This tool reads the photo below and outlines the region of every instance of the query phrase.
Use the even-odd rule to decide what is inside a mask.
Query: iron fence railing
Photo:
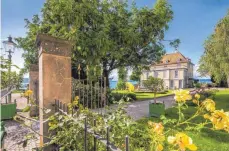
[[[99,141],[106,146],[106,150],[109,151],[121,151],[121,149],[120,149],[110,142],[109,137],[110,139],[110,127],[107,127],[106,130],[106,138],[104,138],[98,134],[97,134],[95,130],[93,130],[92,126],[88,124],[87,120],[89,119],[85,118],[84,120],[84,124],[81,125],[81,126],[84,130],[84,151],[88,151],[88,145],[87,140],[88,134],[92,135],[93,137],[93,151],[97,151],[97,141]],[[67,116],[71,116],[74,114],[74,109],[69,115],[69,111],[67,105],[67,104],[60,102],[62,101],[56,100],[55,101],[55,112],[60,112],[58,113],[63,114]],[[129,151],[129,137],[127,136],[123,139],[125,142],[125,151]],[[94,118],[93,123],[93,127],[96,127],[96,121]],[[72,115],[70,115],[71,113]]]
[[[106,97],[107,91],[106,82],[106,78],[104,77],[103,79],[101,76],[101,78],[94,81],[93,81],[86,79],[72,79],[72,100],[74,100],[75,96],[78,96],[81,104],[85,107],[92,109],[100,108],[104,107],[109,104]]]
[[[14,89],[15,91],[15,87],[13,86],[9,86],[11,87],[8,87],[4,89],[1,90],[1,103],[6,103],[7,105],[10,101],[11,103],[11,94]]]

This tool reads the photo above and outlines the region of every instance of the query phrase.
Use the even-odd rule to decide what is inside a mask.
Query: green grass
[[[22,112],[26,112],[30,111],[30,106],[26,106],[22,111]]]
[[[150,92],[132,92],[137,95],[136,96],[137,100],[145,100],[154,98],[154,93]],[[156,96],[156,97],[160,97],[169,95],[173,94],[172,90],[167,91],[169,92],[158,93]],[[127,93],[129,91],[125,90],[114,90],[113,92],[123,93]]]
[[[24,93],[24,90],[13,90],[12,93]]]
[[[229,151],[229,134],[224,131],[215,131],[208,129],[204,129],[200,132],[183,130],[181,129],[177,131],[182,131],[188,135],[192,138],[194,143],[198,146],[198,150],[203,151]],[[222,91],[217,92],[214,100],[216,103],[216,109],[224,109],[224,111],[229,111],[229,90],[220,90]],[[166,117],[169,118],[173,119],[178,117],[176,108],[171,108],[166,110]],[[152,118],[145,118],[138,120],[138,124],[143,124],[143,126],[146,126],[148,120],[151,120],[155,122],[161,121],[157,118],[150,117]],[[193,106],[189,106],[189,108],[184,112],[185,117],[190,117],[195,111],[195,107]],[[191,122],[198,123],[204,119],[201,117],[199,117],[195,119]]]

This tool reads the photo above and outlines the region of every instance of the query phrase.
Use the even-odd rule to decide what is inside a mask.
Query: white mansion
[[[164,80],[165,88],[172,89],[182,88],[186,88],[190,86],[192,86],[193,74],[193,68],[194,64],[192,63],[190,59],[182,55],[180,52],[176,51],[174,53],[166,54],[164,55],[159,63],[152,64],[150,67],[150,70],[146,71],[143,71],[142,75],[141,76],[141,84],[140,82],[141,87],[145,87],[142,85],[142,81],[147,79],[150,76],[156,77],[160,78]]]

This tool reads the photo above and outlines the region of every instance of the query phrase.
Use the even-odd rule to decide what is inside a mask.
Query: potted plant
[[[164,114],[165,112],[165,107],[164,103],[157,103],[156,100],[156,96],[158,92],[163,90],[164,88],[164,83],[163,79],[157,78],[150,76],[147,80],[143,81],[143,85],[148,89],[152,91],[154,94],[154,103],[150,102],[149,107],[149,116],[154,116],[159,117],[159,116]]]

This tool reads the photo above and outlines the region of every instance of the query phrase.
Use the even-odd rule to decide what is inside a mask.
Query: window
[[[187,76],[187,71],[185,69],[184,74],[184,78],[187,78],[188,74]]]
[[[154,71],[154,77],[158,77],[158,72],[156,71]]]
[[[173,80],[170,80],[170,88],[173,88],[174,87]]]
[[[166,78],[166,70],[164,70],[163,73],[163,78]]]
[[[183,88],[182,85],[182,80],[179,80],[179,88]]]
[[[178,78],[178,70],[175,70],[175,78]]]

